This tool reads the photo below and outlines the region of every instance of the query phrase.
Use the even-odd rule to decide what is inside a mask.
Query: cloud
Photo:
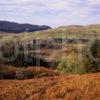
[[[38,24],[47,24],[53,26],[58,26],[72,24],[81,24],[96,23],[100,23],[100,4],[99,0],[0,0],[0,20],[8,20],[27,23]]]
[[[100,0],[88,0],[89,4],[92,5],[100,5]]]

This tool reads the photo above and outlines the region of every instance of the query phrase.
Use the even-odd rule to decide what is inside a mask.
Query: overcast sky
[[[40,25],[48,25],[52,27],[65,26],[65,25],[76,24],[83,24],[83,25],[87,24],[96,23],[100,23],[100,0],[0,0],[0,20],[12,21],[15,22],[24,23],[28,23]]]

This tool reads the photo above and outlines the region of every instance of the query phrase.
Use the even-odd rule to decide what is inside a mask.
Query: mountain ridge
[[[14,33],[19,33],[28,32],[32,32],[44,30],[51,29],[51,27],[49,26],[43,25],[39,26],[39,25],[25,24],[27,23],[23,24],[25,23],[21,24],[15,22],[5,21],[0,21],[0,32]]]

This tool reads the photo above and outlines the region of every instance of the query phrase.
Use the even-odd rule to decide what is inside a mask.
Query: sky
[[[78,24],[79,25],[96,24],[100,24],[100,0],[0,0],[0,20],[10,21],[14,22],[23,23],[27,23],[39,25],[48,25],[52,27],[56,27],[70,25]]]

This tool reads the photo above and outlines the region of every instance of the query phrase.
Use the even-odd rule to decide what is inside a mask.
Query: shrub
[[[34,67],[23,68],[25,67],[21,68],[17,68],[10,66],[3,66],[1,67],[0,68],[0,79],[17,79],[21,80],[25,79],[38,78],[46,76],[52,76],[57,75],[59,74],[55,72],[51,69],[49,69],[42,67],[44,68],[38,67],[40,68],[36,67],[38,68]]]
[[[50,69],[43,67],[29,67],[25,70],[33,72],[33,77],[38,77],[36,78],[47,76],[52,76],[57,75],[59,74],[55,72],[51,69]]]
[[[94,72],[99,72],[100,70],[100,61],[99,62],[96,58],[99,58],[99,61],[100,59],[100,41],[99,40],[95,40],[90,49],[88,46],[85,48],[83,54],[84,52],[83,58],[83,62],[85,63],[83,63],[85,71],[85,72],[89,73]],[[92,56],[91,57],[91,55],[92,55]]]
[[[15,79],[16,68],[15,68],[11,66],[4,66],[0,67],[0,78],[3,79]]]
[[[91,51],[94,57],[99,58],[100,58],[100,40],[95,40],[95,41],[92,46],[91,49]]]
[[[57,67],[57,70],[62,73],[71,74],[80,74],[84,73],[84,71],[81,65],[81,62],[80,64],[76,63],[72,63],[68,61],[68,59],[64,57],[65,58],[62,58]]]
[[[20,80],[24,79],[28,79],[33,78],[33,72],[31,71],[29,71],[23,68],[24,69],[22,69],[18,71],[16,71],[16,73],[15,77]]]
[[[46,77],[47,76],[52,76],[56,75],[56,74],[45,72],[33,72],[34,76],[34,78]]]
[[[100,41],[99,40],[95,40],[93,44],[91,45],[93,46],[89,46],[92,44],[88,45],[87,44],[83,51],[82,53],[83,57],[83,61],[78,63],[77,62],[75,63],[70,63],[72,62],[67,60],[69,59],[65,58],[62,58],[59,63],[57,67],[57,70],[62,73],[73,74],[77,74],[90,73],[99,72],[100,70]],[[94,58],[98,58],[98,60],[95,60],[91,58],[90,53],[91,53]],[[89,48],[90,47],[92,48]]]

